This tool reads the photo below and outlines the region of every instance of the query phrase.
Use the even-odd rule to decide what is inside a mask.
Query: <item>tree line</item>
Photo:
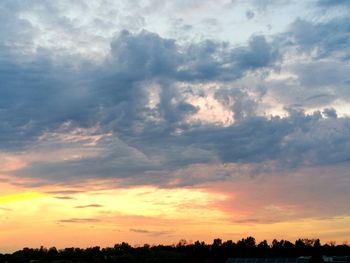
[[[270,245],[266,240],[257,243],[254,237],[248,237],[235,242],[231,240],[224,241],[219,238],[213,240],[210,245],[200,240],[190,244],[184,240],[179,241],[176,245],[146,245],[134,247],[125,242],[117,244],[112,247],[101,248],[98,246],[86,248],[72,248],[58,249],[54,247],[48,248],[43,247],[37,248],[24,248],[11,254],[0,254],[0,263],[20,263],[29,262],[33,263],[50,262],[55,263],[86,262],[97,263],[101,262],[112,263],[155,263],[159,262],[176,263],[195,263],[199,262],[214,263],[218,263],[225,262],[229,257],[262,258],[296,258],[302,256],[311,256],[310,263],[322,263],[322,255],[335,256],[343,256],[350,255],[350,248],[347,244],[337,245],[332,242],[328,244],[321,244],[320,239],[298,239],[293,243],[287,240],[273,240]]]

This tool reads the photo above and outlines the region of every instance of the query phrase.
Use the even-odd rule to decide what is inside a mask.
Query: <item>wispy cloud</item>
[[[0,210],[7,212],[14,211],[12,209],[3,207],[0,207]]]
[[[52,198],[63,200],[75,200],[76,198],[69,196],[55,196]]]
[[[99,208],[103,207],[103,205],[97,204],[89,204],[87,205],[83,205],[75,206],[75,208],[80,208],[78,209],[85,208]]]
[[[157,236],[167,235],[171,235],[172,232],[170,231],[153,231],[142,229],[130,229],[131,233],[132,232],[143,234]]]
[[[58,223],[96,223],[100,222],[100,220],[96,218],[71,218],[67,219],[63,219],[58,221]]]

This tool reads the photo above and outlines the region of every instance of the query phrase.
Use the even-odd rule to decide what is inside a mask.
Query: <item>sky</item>
[[[350,241],[350,62],[350,1],[338,0],[287,1],[281,0],[176,0],[172,1],[150,0],[119,1],[105,0],[59,0],[1,0],[0,8],[0,252],[8,252],[27,247],[67,247],[110,246],[123,241],[133,245],[154,244],[175,244],[181,239],[210,242],[215,238],[236,240],[252,235],[259,241],[277,239],[320,238],[322,243],[335,241],[339,244]]]

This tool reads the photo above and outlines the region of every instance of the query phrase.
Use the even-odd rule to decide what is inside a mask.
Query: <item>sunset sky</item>
[[[123,241],[133,245],[154,244],[175,244],[181,239],[211,241],[216,238],[237,240],[252,235],[259,241],[276,239],[320,238],[322,243],[335,241],[339,244],[350,240],[350,1],[338,0],[291,1],[279,0],[168,0],[88,0],[1,0],[0,5],[0,253],[9,252],[26,247],[67,247],[110,246]]]

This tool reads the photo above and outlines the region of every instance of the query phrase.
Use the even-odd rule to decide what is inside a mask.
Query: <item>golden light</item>
[[[43,196],[43,194],[36,192],[25,192],[23,193],[9,194],[0,196],[0,204],[9,203],[13,202],[26,200],[36,198]]]

